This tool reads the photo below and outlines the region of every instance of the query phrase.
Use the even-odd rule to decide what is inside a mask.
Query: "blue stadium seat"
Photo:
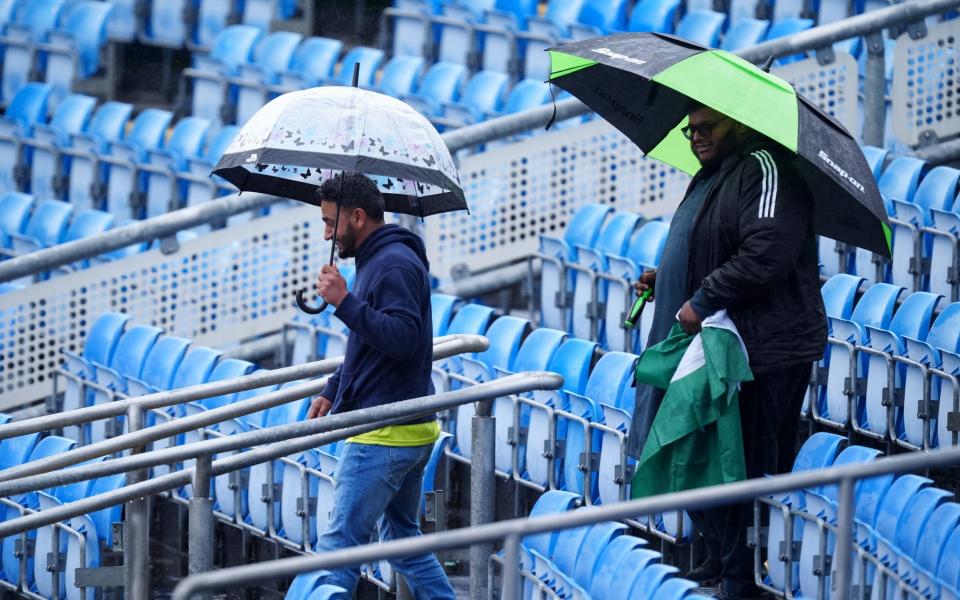
[[[903,409],[893,410],[896,422],[894,431],[887,431],[888,406],[883,403],[883,389],[888,386],[887,363],[895,355],[905,356],[907,351],[905,337],[920,341],[926,340],[933,314],[942,297],[924,292],[915,292],[905,298],[891,320],[888,328],[866,325],[869,339],[864,345],[884,353],[886,357],[871,354],[867,360],[866,381],[866,394],[858,404],[858,419],[863,415],[860,423],[869,431],[893,438],[896,442],[904,442],[906,434],[903,429]],[[904,374],[903,369],[897,369],[895,386],[902,387]]]
[[[97,189],[98,198],[94,198],[94,186],[100,186],[100,169],[97,157],[100,153],[108,152],[110,142],[121,139],[133,109],[131,104],[112,102],[106,102],[97,109],[84,132],[71,135],[69,147],[61,146],[60,150],[64,157],[62,167],[66,181],[65,188],[67,199],[77,208],[102,208],[99,198],[100,193]]]
[[[379,49],[360,46],[355,46],[343,58],[336,76],[332,79],[332,83],[349,87],[352,83],[354,64],[360,64],[358,84],[362,87],[369,87],[374,83],[376,73],[379,69],[384,57],[383,51]]]
[[[578,209],[569,219],[562,239],[541,234],[539,249],[537,255],[542,261],[541,277],[540,323],[545,326],[565,330],[570,330],[570,314],[573,274],[567,270],[566,265],[577,259],[577,246],[593,247],[599,237],[601,228],[607,216],[613,209],[607,205],[597,204],[586,204]]]
[[[85,238],[105,232],[113,226],[114,217],[111,213],[90,209],[84,209],[75,212],[72,220],[66,231],[62,241],[65,243]],[[69,272],[90,267],[90,259],[83,259],[72,264],[59,267],[52,274]]]
[[[627,31],[636,32],[672,33],[674,29],[680,4],[679,0],[642,0],[634,5],[627,24]]]
[[[447,334],[454,334],[458,333],[465,334],[484,335],[490,325],[494,315],[493,309],[479,304],[470,303],[460,308],[451,320],[447,330]],[[451,386],[444,373],[446,371],[457,373],[462,373],[459,356],[447,359],[433,369],[433,380],[437,394],[459,386]]]
[[[933,482],[929,479],[911,474],[907,474],[896,478],[888,489],[880,504],[869,549],[877,558],[880,564],[888,566],[896,565],[899,555],[896,543],[898,529],[907,521],[906,509],[918,493]],[[883,587],[880,571],[868,563],[867,580],[878,593]]]
[[[773,23],[766,35],[765,41],[776,39],[782,37],[786,37],[804,31],[813,27],[814,23],[812,19],[798,18],[792,18],[794,17],[779,19],[775,16]],[[779,57],[774,64],[786,64],[803,59],[805,55],[802,53],[794,55]]]
[[[919,184],[921,178],[927,167],[927,163],[920,159],[908,156],[901,156],[893,160],[884,170],[878,181],[878,186],[883,197],[888,202],[894,199],[911,202]],[[888,212],[892,212],[890,208],[888,204]]]
[[[47,84],[29,83],[22,86],[11,101],[0,123],[0,191],[15,191],[23,189],[26,185],[23,160],[20,154],[19,139],[31,137],[35,125],[46,120],[51,89]]]
[[[101,70],[101,50],[107,42],[107,24],[112,11],[117,10],[118,4],[94,0],[82,0],[67,7],[60,29],[48,33],[48,45],[44,46],[41,58],[45,63],[45,81],[52,86],[51,102],[54,107],[66,96],[74,86],[74,81],[92,78]]]
[[[101,153],[98,157],[99,162],[105,173],[103,185],[96,196],[104,202],[106,210],[112,213],[120,220],[131,218],[142,218],[146,211],[146,202],[144,182],[137,164],[144,162],[151,151],[161,149],[164,137],[173,117],[171,112],[155,109],[146,109],[138,115],[128,133],[120,140],[110,141],[107,153]]]
[[[461,357],[462,378],[468,381],[479,383],[494,380],[498,375],[498,369],[505,372],[512,372],[514,363],[523,339],[530,333],[532,326],[528,320],[511,316],[504,316],[496,319],[485,333],[491,344],[486,351],[477,353],[476,357],[465,356]],[[472,403],[457,407],[455,428],[457,453],[468,459],[472,458],[471,437],[471,420],[476,408]],[[512,413],[510,422],[497,422],[497,450],[508,450],[508,433],[512,423]],[[502,453],[498,456],[503,460],[496,467],[509,474],[511,466],[509,456]]]
[[[522,62],[521,79],[531,79],[541,82],[548,81],[550,74],[550,54],[545,51],[557,44],[559,38],[544,33],[535,28],[530,31],[516,33],[519,46],[522,53]],[[535,22],[531,21],[529,25],[533,28]],[[552,25],[547,27],[552,30]]]
[[[940,562],[947,549],[948,540],[960,523],[960,505],[955,502],[947,502],[942,504],[934,511],[921,534],[922,543],[918,544],[917,551],[914,558],[915,567],[913,573],[916,578],[912,581],[914,588],[930,597],[937,597],[940,592],[935,576]]]
[[[769,21],[752,18],[743,18],[734,23],[727,31],[720,46],[720,49],[732,52],[758,44],[764,39],[769,25]]]
[[[882,173],[890,156],[890,151],[884,148],[880,148],[873,146],[865,145],[861,148],[875,178],[879,180]]]
[[[217,40],[224,31],[237,25],[227,25],[239,15],[239,3],[232,0],[198,0],[197,5],[196,30],[193,39],[187,38],[187,47],[191,50],[206,50],[217,45]],[[248,26],[261,31],[259,27]]]
[[[384,67],[379,81],[374,90],[397,98],[413,92],[415,85],[422,73],[425,63],[422,56],[396,55],[388,61]]]
[[[433,33],[430,23],[430,10],[414,10],[395,7],[390,7],[382,13],[380,21],[380,31],[383,41],[383,49],[388,50],[391,57],[407,56],[428,57],[432,55]]]
[[[817,21],[819,25],[824,25],[844,19],[850,16],[851,7],[850,3],[840,0],[818,0],[819,6],[819,10],[817,16]]]
[[[775,495],[757,500],[770,506],[768,532],[766,547],[767,557],[778,557],[784,554],[780,549],[786,538],[786,524],[781,507],[785,507],[791,510],[804,510],[806,506],[806,496],[804,490],[797,490],[784,495]],[[827,468],[833,464],[844,440],[840,436],[825,432],[817,432],[810,436],[804,443],[797,455],[792,468],[792,473]],[[784,590],[786,586],[786,567],[781,560],[768,559],[766,583],[779,590]],[[805,525],[803,520],[793,519],[793,544],[802,541]],[[799,583],[799,571],[797,561],[791,561],[791,590],[797,590]]]
[[[447,294],[433,293],[431,297],[433,337],[437,337],[446,335],[448,326],[459,298]]]
[[[813,408],[836,427],[844,428],[850,419],[848,393],[854,393],[857,397],[855,406],[862,405],[863,384],[859,382],[856,387],[848,380],[851,374],[851,352],[847,345],[870,345],[870,326],[885,329],[889,327],[897,300],[905,290],[901,287],[884,284],[875,284],[868,288],[856,305],[849,319],[828,315],[828,323],[833,337],[846,344],[831,344],[826,385],[819,395],[819,405]],[[868,414],[866,422],[858,413],[859,426],[877,435],[886,435],[887,422],[885,414],[880,422],[873,423]],[[869,358],[858,353],[852,368],[858,379],[865,377]],[[878,388],[873,393],[881,393]],[[816,419],[824,424],[824,419]]]
[[[266,31],[273,30],[273,21],[289,19],[295,13],[297,6],[297,0],[243,0],[241,22],[244,24],[258,27]]]
[[[213,136],[207,135],[208,142],[202,154],[185,158],[184,168],[176,174],[180,186],[182,190],[185,206],[193,206],[230,192],[229,185],[219,177],[210,177],[210,173],[239,131],[239,126],[226,126]],[[208,230],[208,227],[198,229]]]
[[[600,276],[608,281],[608,287],[603,337],[608,348],[629,351],[642,349],[645,344],[650,322],[653,312],[653,303],[645,308],[641,322],[632,330],[625,330],[622,325],[625,317],[636,297],[633,284],[645,270],[657,268],[670,225],[661,221],[648,221],[641,226],[623,257],[608,255],[608,272]]]
[[[333,39],[321,37],[312,37],[303,41],[294,54],[288,71],[279,73],[279,89],[274,91],[285,91],[315,87],[332,78],[335,66],[342,50],[342,41]]]
[[[433,53],[438,63],[450,63],[462,65],[469,70],[475,70],[477,61],[475,33],[474,25],[467,18],[467,14],[460,11],[449,11],[450,3],[445,5],[444,15],[430,17],[431,27],[438,39]]]
[[[135,0],[111,0],[112,8],[107,25],[107,35],[110,40],[124,42],[132,42],[138,34],[142,35],[143,25],[143,18],[138,12]]]
[[[602,550],[596,561],[596,569],[593,575],[591,583],[587,590],[592,598],[603,600],[609,596],[612,588],[616,589],[618,581],[624,572],[618,568],[622,560],[636,550],[644,550],[650,557],[651,562],[658,554],[644,548],[648,543],[641,538],[626,534],[614,537]]]
[[[497,0],[493,9],[487,9],[484,14],[484,22],[490,24],[497,23],[508,27],[513,30],[521,30],[525,28],[527,16],[537,14],[539,0]]]
[[[479,70],[497,72],[508,74],[513,81],[520,73],[520,57],[517,38],[517,27],[511,23],[513,14],[499,11],[493,14],[488,13],[486,24],[475,24],[477,43],[480,47]]]
[[[532,32],[558,38],[567,37],[570,25],[574,24],[578,21],[580,12],[585,0],[548,0],[546,11],[541,15],[531,14],[527,20],[527,29]]]
[[[141,42],[149,45],[172,48],[182,48],[188,41],[193,42],[193,15],[186,17],[186,10],[196,11],[196,4],[185,0],[169,0],[165,2],[151,2],[145,25],[144,30],[139,36]]]
[[[11,233],[21,234],[25,232],[34,203],[34,198],[30,195],[18,192],[8,192],[0,197],[0,254],[11,255],[13,250]]]
[[[445,102],[454,102],[459,100],[460,91],[466,79],[466,69],[463,64],[449,63],[435,63],[427,71],[418,84],[414,94],[405,94],[401,98],[422,114],[429,117],[440,116],[440,110]]]
[[[72,215],[73,207],[68,203],[55,200],[46,200],[39,203],[30,218],[23,234],[8,231],[8,235],[12,238],[13,253],[18,254],[24,254],[59,244],[63,241]]]
[[[897,219],[892,223],[894,231],[894,250],[891,277],[894,283],[915,287],[910,259],[918,265],[923,257],[930,261],[929,277],[920,272],[919,289],[935,290],[950,297],[952,293],[948,270],[952,265],[952,252],[944,253],[943,242],[952,238],[925,233],[923,229],[934,225],[934,212],[939,211],[940,215],[947,215],[953,206],[960,174],[960,170],[946,166],[938,166],[928,172],[916,188],[912,202],[896,199],[892,200]],[[936,265],[933,260],[934,243],[940,241]],[[946,223],[948,218],[941,218],[941,222]],[[948,256],[951,262],[946,262]]]
[[[506,73],[491,71],[480,71],[469,80],[458,102],[444,102],[441,108],[441,114],[433,119],[435,123],[448,127],[457,127],[477,123],[497,114],[502,110],[502,102],[508,88],[509,77]]]
[[[842,273],[831,276],[821,287],[821,294],[824,304],[827,317],[828,335],[833,337],[832,319],[836,318],[850,321],[852,315],[856,294],[865,280],[849,274]],[[833,345],[828,343],[823,356],[817,366],[817,379],[826,378],[829,373]],[[823,405],[827,386],[823,385],[815,388],[813,396],[819,402],[818,407]],[[804,412],[809,411],[809,406],[805,405]]]
[[[675,32],[677,36],[707,47],[713,48],[719,46],[720,35],[726,19],[725,14],[709,10],[696,9],[688,12],[681,20]]]
[[[146,357],[139,376],[127,376],[127,395],[132,396],[139,396],[172,389],[177,372],[191,344],[189,339],[167,335],[162,335],[153,345]]]
[[[607,280],[598,279],[598,273],[607,271],[608,265],[607,256],[622,256],[626,254],[631,240],[641,222],[641,216],[628,212],[616,212],[608,219],[593,247],[581,244],[576,245],[576,259],[567,263],[567,267],[574,271],[573,313],[571,334],[586,339],[597,339],[605,346],[604,314],[598,309],[607,302]]]
[[[189,159],[202,153],[210,125],[209,121],[196,117],[185,117],[178,122],[160,148],[149,149],[145,154],[146,160],[138,163],[137,169],[145,175],[145,216],[149,218],[160,215],[183,205],[188,192],[187,184],[177,180],[177,173],[183,173],[187,168]]]
[[[29,0],[20,9],[15,21],[7,23],[4,34],[2,81],[0,81],[0,97],[5,105],[9,103],[30,78],[33,69],[42,65],[36,64],[37,44],[46,42],[48,32],[56,27],[67,0]]]
[[[952,496],[949,492],[933,487],[926,487],[916,492],[909,500],[904,508],[902,517],[898,524],[893,544],[895,549],[887,566],[893,568],[897,574],[896,578],[887,579],[887,597],[894,597],[896,586],[896,579],[910,579],[913,574],[914,560],[921,544],[921,535],[935,512],[942,505]],[[925,545],[929,541],[924,537],[922,541]]]
[[[608,34],[623,30],[626,26],[628,2],[624,0],[584,0],[577,18],[577,23],[570,24],[570,34],[573,39],[582,39],[604,34]]]
[[[20,141],[23,146],[21,155],[29,166],[29,188],[32,194],[40,198],[63,197],[67,194],[62,178],[65,173],[65,160],[60,151],[61,147],[69,146],[73,135],[83,132],[87,127],[96,106],[96,98],[79,94],[70,94],[59,104],[48,124],[38,123],[34,125],[32,138],[25,138]]]
[[[952,532],[947,541],[945,549],[942,555],[936,572],[941,588],[942,597],[946,600],[955,600],[960,597],[960,526]]]
[[[235,88],[236,100],[236,112],[235,121],[241,124],[247,122],[259,108],[265,104],[268,99],[268,87],[279,83],[280,74],[289,70],[295,52],[302,40],[302,35],[293,32],[278,31],[261,38],[254,49],[250,62],[238,65],[237,77],[231,79],[231,85]],[[267,0],[272,3],[276,0]]]
[[[805,8],[805,0],[768,0],[772,8],[772,19],[776,22],[791,20],[797,20],[804,16]],[[820,0],[813,0],[812,5],[816,5]]]
[[[191,105],[191,115],[209,120],[217,130],[222,123],[231,122],[229,110],[224,110],[224,106],[235,106],[236,98],[228,84],[228,79],[236,75],[241,65],[248,63],[254,47],[262,35],[262,30],[256,27],[245,25],[231,25],[218,34],[209,56],[193,55],[193,67],[184,71],[183,76],[186,81],[192,82]]]
[[[627,597],[645,600],[653,600],[660,597],[657,594],[660,587],[668,580],[676,576],[679,571],[676,567],[655,563],[650,565],[638,572],[632,582],[625,582],[624,589],[628,589]]]

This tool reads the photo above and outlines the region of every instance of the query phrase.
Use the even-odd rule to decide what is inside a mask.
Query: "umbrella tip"
[[[770,55],[765,61],[761,67],[762,71],[769,73],[772,65],[775,59],[775,55]]]

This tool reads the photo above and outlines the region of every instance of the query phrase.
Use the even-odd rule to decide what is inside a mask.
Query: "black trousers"
[[[794,460],[800,412],[809,381],[812,364],[805,363],[755,375],[755,381],[743,384],[740,394],[740,411],[747,478],[754,478],[790,471]],[[733,595],[750,595],[754,591],[753,552],[746,544],[747,528],[753,525],[753,502],[691,513],[691,519],[702,532],[708,547],[708,560],[719,559],[721,567],[722,590]]]

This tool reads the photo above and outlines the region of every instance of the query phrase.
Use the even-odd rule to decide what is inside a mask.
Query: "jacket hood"
[[[403,244],[410,248],[422,262],[425,268],[429,273],[429,262],[427,258],[425,246],[420,237],[399,225],[391,224],[386,224],[377,229],[363,242],[358,250],[356,261],[358,267],[384,247],[390,244],[397,243]]]

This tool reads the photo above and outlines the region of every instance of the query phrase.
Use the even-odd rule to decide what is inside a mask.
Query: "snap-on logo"
[[[590,49],[591,51],[608,57],[613,59],[630,63],[638,66],[647,63],[644,60],[632,57],[616,52],[604,47]]]
[[[258,158],[258,154],[257,153],[253,153],[244,161],[248,163],[256,162]]]
[[[824,151],[820,150],[818,153],[818,157],[829,165],[842,179],[846,179],[849,183],[861,191],[861,192],[865,192],[864,186],[854,178],[843,168],[838,164]]]

